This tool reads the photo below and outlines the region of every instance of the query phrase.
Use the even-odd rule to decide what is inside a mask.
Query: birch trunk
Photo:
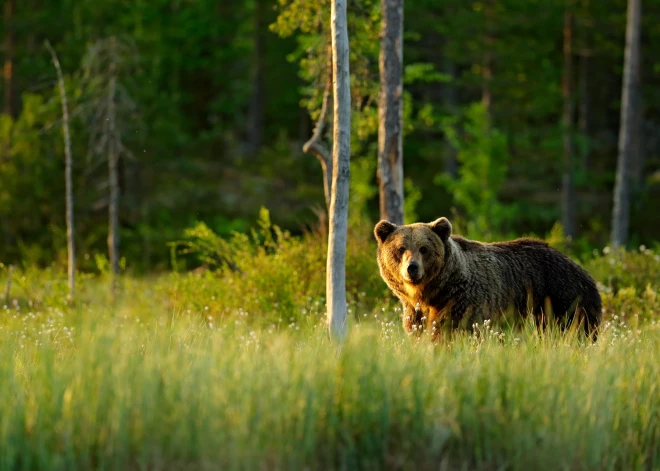
[[[573,12],[569,10],[564,13],[563,53],[564,57],[562,88],[563,107],[562,118],[564,165],[562,180],[562,191],[561,200],[562,222],[565,235],[570,238],[575,237],[575,200],[574,177],[574,161],[573,116],[574,112],[572,51],[573,41]]]
[[[616,182],[614,192],[611,237],[611,243],[614,248],[625,246],[628,240],[631,185],[631,170],[634,146],[632,141],[634,133],[635,116],[638,111],[639,92],[639,68],[641,0],[628,0],[626,39],[624,62],[621,111]]]
[[[65,182],[66,216],[67,238],[69,299],[73,300],[75,293],[75,258],[73,197],[72,190],[72,161],[71,144],[69,128],[69,118],[65,86],[60,64],[56,54],[49,42],[46,42],[46,46],[51,54],[53,63],[57,71],[59,91],[60,93],[63,118],[63,129],[65,148]]]
[[[402,115],[403,107],[403,84],[402,79],[403,57],[403,0],[382,0],[381,45],[379,61],[380,77],[378,160],[378,174],[380,198],[380,218],[398,225],[404,224],[403,150],[402,145],[403,121]]]
[[[333,182],[330,201],[328,246],[326,276],[326,288],[329,334],[332,340],[343,341],[347,333],[347,313],[345,269],[347,234],[350,165],[350,133],[351,107],[349,64],[349,48],[347,28],[347,7],[346,0],[331,0],[331,18],[333,73],[334,109],[332,162],[333,166]]]

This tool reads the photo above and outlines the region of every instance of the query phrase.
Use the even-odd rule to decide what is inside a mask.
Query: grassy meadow
[[[648,470],[660,468],[660,255],[648,248],[621,253],[600,252],[583,262],[602,287],[605,321],[597,344],[552,331],[539,335],[529,322],[517,330],[488,325],[438,346],[406,337],[400,327],[398,307],[379,278],[370,235],[352,237],[348,252],[348,284],[351,324],[349,340],[340,348],[328,342],[324,316],[324,248],[322,235],[311,233],[299,240],[263,224],[260,230],[220,243],[199,227],[180,251],[182,261],[201,258],[209,269],[192,271],[180,266],[179,271],[146,277],[125,274],[115,295],[110,294],[107,274],[79,274],[76,300],[68,303],[64,271],[57,269],[15,268],[9,298],[0,307],[0,470],[73,469],[164,470],[187,469],[367,469]],[[9,272],[3,264],[0,268],[1,295]]]

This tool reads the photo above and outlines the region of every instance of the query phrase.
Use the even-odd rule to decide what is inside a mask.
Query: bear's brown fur
[[[443,329],[469,328],[488,319],[495,321],[511,309],[523,318],[531,311],[540,325],[545,325],[549,315],[554,317],[564,328],[576,318],[584,324],[585,333],[595,340],[597,328],[601,320],[601,298],[595,283],[589,274],[565,255],[542,241],[526,238],[494,243],[482,243],[453,235],[450,221],[443,217],[429,224],[419,223],[398,226],[383,220],[374,227],[374,234],[378,243],[377,260],[382,278],[401,302],[403,307],[403,326],[407,333],[429,331],[434,338]]]

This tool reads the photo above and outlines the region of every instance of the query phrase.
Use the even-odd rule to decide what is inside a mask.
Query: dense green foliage
[[[64,260],[63,148],[55,73],[42,42],[47,39],[55,46],[65,73],[72,110],[76,228],[79,268],[94,271],[96,255],[105,253],[107,189],[106,171],[99,159],[90,159],[90,86],[83,72],[83,58],[97,42],[115,34],[134,44],[139,58],[124,90],[135,104],[134,113],[122,116],[123,142],[134,158],[121,161],[121,249],[128,270],[166,269],[171,260],[167,246],[201,221],[223,237],[247,227],[261,205],[269,207],[277,224],[295,233],[316,221],[316,209],[323,206],[322,176],[316,159],[301,152],[317,117],[326,78],[328,7],[309,0],[248,0],[240,2],[157,0],[132,2],[77,0],[20,0],[14,15],[13,114],[0,116],[1,161],[0,166],[0,261],[47,265]],[[605,0],[597,2],[444,0],[405,2],[405,121],[404,160],[407,220],[430,220],[448,214],[471,236],[484,239],[524,233],[547,234],[560,217],[561,131],[562,17],[570,3],[576,16],[574,71],[576,109],[578,249],[583,253],[607,243],[616,159],[625,23],[625,1]],[[379,1],[354,0],[349,5],[353,109],[351,221],[374,221],[378,218],[375,173],[377,124]],[[656,128],[660,106],[657,71],[660,3],[646,2],[642,36],[644,111],[640,137],[644,164],[634,198],[631,245],[650,244],[658,237],[658,177],[660,147],[649,131]],[[487,134],[475,122],[475,106],[486,90],[490,97]],[[455,174],[451,163],[454,155],[460,166]]]
[[[172,272],[142,278],[130,277],[123,280],[126,292],[113,301],[104,283],[109,270],[106,259],[100,256],[93,260],[100,275],[82,274],[79,290],[81,307],[92,301],[108,306],[128,298],[133,309],[139,306],[149,312],[153,309],[152,303],[166,307],[167,311],[194,314],[214,322],[246,318],[254,326],[278,326],[292,322],[307,323],[322,320],[325,314],[325,280],[327,240],[323,231],[308,232],[302,236],[294,236],[271,222],[269,212],[263,208],[257,223],[246,232],[237,232],[225,240],[203,223],[184,232],[184,237],[170,246]],[[630,320],[637,317],[645,321],[656,319],[660,306],[660,252],[646,247],[628,251],[614,251],[606,247],[601,251],[593,251],[580,262],[596,279],[603,298],[604,317],[609,320],[615,315]],[[368,227],[364,225],[350,231],[347,249],[347,295],[352,322],[359,322],[365,314],[386,313],[387,320],[398,322],[399,303],[381,279],[376,262],[376,243]],[[24,308],[42,310],[49,306],[67,310],[65,271],[57,268],[41,269],[35,267],[15,270],[9,277],[8,266],[0,264],[0,288],[11,277],[10,301]],[[546,241],[563,250],[564,240],[552,235]]]
[[[550,330],[540,334],[530,322],[518,327],[486,324],[435,345],[403,335],[399,306],[378,273],[373,226],[378,218],[376,163],[380,1],[349,1],[353,111],[349,228],[346,266],[350,336],[340,348],[327,340],[325,291],[327,232],[322,218],[323,184],[317,160],[301,151],[317,120],[327,78],[329,4],[312,0],[19,0],[9,24],[13,27],[12,92],[0,122],[0,470],[70,469],[655,469],[660,467],[660,336],[660,212],[660,141],[653,136],[659,120],[660,2],[645,2],[642,41],[643,118],[638,131],[630,248],[616,251],[607,247],[618,135],[625,20],[625,0],[406,0],[404,59],[404,120],[405,218],[410,222],[448,216],[459,234],[483,240],[534,234],[570,254],[595,277],[602,295],[604,320],[597,344]],[[561,95],[563,19],[567,7],[575,14],[574,52],[577,237],[567,241],[558,223],[562,164]],[[75,299],[69,299],[65,275],[64,160],[59,97],[44,39],[53,43],[63,68],[70,102],[78,275]],[[106,255],[108,190],[106,127],[108,78],[117,78],[116,111],[120,161],[121,268],[120,289],[109,290],[110,269]],[[119,44],[122,52],[110,62],[98,52],[103,44]],[[10,35],[2,29],[0,39],[7,53]]]
[[[644,103],[636,156],[631,248],[614,252],[607,245],[618,133],[626,1],[457,0],[407,1],[405,15],[404,157],[407,222],[450,216],[458,233],[483,240],[534,234],[574,256],[596,279],[603,298],[603,325],[595,345],[572,333],[538,332],[530,321],[518,327],[486,324],[433,345],[404,336],[400,323],[400,307],[378,274],[372,230],[377,216],[376,160],[380,1],[349,1],[353,114],[347,281],[350,335],[343,346],[331,345],[326,336],[325,280],[327,236],[322,216],[322,175],[316,159],[300,151],[316,123],[327,77],[329,5],[312,0],[20,0],[0,36],[6,54],[13,47],[11,83],[0,120],[0,470],[45,469],[655,469],[660,467],[660,362],[660,231],[660,141],[653,136],[659,119],[660,2],[645,2],[642,40]],[[558,222],[562,163],[562,28],[566,7],[575,13],[574,51],[577,238],[567,241]],[[52,42],[64,69],[71,114],[78,279],[75,299],[69,299],[65,272],[64,160],[59,97],[44,40]],[[106,249],[108,196],[106,118],[111,112],[106,90],[115,87],[116,132],[120,134],[120,210],[122,269],[128,271],[112,291]],[[118,45],[121,57],[101,56],[104,44]]]

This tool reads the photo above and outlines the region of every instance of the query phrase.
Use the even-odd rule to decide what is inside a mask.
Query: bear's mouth
[[[405,276],[404,278],[407,283],[414,286],[420,285],[422,282],[422,277],[420,276],[414,278],[410,276]]]

